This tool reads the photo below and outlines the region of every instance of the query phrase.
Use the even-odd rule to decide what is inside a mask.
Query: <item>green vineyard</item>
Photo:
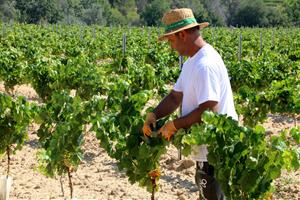
[[[174,84],[180,72],[179,57],[167,44],[157,42],[157,38],[164,30],[156,28],[125,28],[90,26],[68,26],[58,25],[48,26],[13,24],[1,24],[0,35],[0,81],[4,84],[6,92],[0,93],[0,157],[7,160],[7,174],[9,174],[9,162],[14,153],[22,148],[28,137],[28,126],[37,123],[39,171],[50,178],[67,174],[70,179],[71,199],[73,196],[72,173],[78,169],[84,154],[83,145],[85,132],[95,133],[100,145],[110,157],[117,161],[118,169],[125,172],[131,184],[137,183],[153,194],[159,190],[160,167],[159,161],[169,145],[174,145],[186,155],[190,154],[191,144],[210,144],[209,152],[215,152],[207,157],[216,169],[216,175],[228,199],[263,199],[270,195],[273,180],[279,177],[283,170],[295,171],[300,169],[300,126],[296,124],[300,113],[300,28],[247,29],[213,28],[204,29],[201,34],[206,41],[214,46],[221,55],[228,70],[234,94],[235,103],[240,119],[240,124],[221,115],[206,112],[203,116],[203,124],[193,126],[189,131],[180,130],[170,142],[163,139],[158,135],[146,138],[141,131],[146,112],[152,109],[150,102],[162,99],[169,91],[169,86]],[[266,137],[267,131],[261,124],[267,120],[269,114],[287,115],[294,120],[294,127],[271,137]],[[38,95],[38,99],[33,100],[13,94],[13,87],[26,84],[34,89]]]

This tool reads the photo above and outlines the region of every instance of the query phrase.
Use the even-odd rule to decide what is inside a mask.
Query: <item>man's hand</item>
[[[169,141],[172,136],[174,135],[177,130],[177,128],[175,126],[173,121],[169,121],[171,122],[167,122],[163,127],[162,126],[158,132]]]
[[[155,127],[156,129],[156,115],[152,112],[148,113],[147,114],[146,119],[143,126],[143,132],[145,136],[150,136],[152,131],[150,126],[152,125],[154,129]]]

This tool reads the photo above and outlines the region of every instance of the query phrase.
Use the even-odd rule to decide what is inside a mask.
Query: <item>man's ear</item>
[[[187,37],[187,35],[188,33],[184,30],[180,32],[179,33],[180,38],[184,41],[186,41]]]

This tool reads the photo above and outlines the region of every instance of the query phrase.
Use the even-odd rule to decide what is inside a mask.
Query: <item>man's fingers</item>
[[[171,135],[170,134],[166,134],[164,135],[165,139],[168,139],[166,140],[170,141]]]
[[[164,127],[160,128],[158,131],[158,135],[159,134],[163,135],[163,129],[162,128]]]
[[[150,136],[152,132],[150,127],[148,125],[144,125],[143,128],[143,132],[145,136]]]
[[[169,141],[170,141],[171,135],[169,135],[165,138]]]
[[[164,131],[161,131],[159,132],[165,139],[170,140],[168,139],[169,137],[168,132]]]

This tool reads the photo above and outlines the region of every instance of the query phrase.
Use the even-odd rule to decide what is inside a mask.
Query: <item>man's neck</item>
[[[207,44],[203,39],[201,36],[199,36],[193,41],[192,46],[190,50],[189,57],[191,57],[195,55],[201,48]]]

